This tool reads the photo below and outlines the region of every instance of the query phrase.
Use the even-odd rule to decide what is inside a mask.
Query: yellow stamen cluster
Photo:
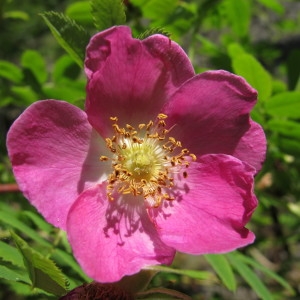
[[[165,191],[166,188],[170,190],[174,185],[174,179],[173,174],[179,172],[182,167],[187,168],[190,163],[186,156],[191,157],[193,161],[197,158],[186,149],[182,148],[181,142],[177,140],[173,137],[167,136],[171,129],[166,129],[166,121],[167,115],[159,113],[154,123],[152,120],[145,124],[140,124],[135,128],[127,123],[125,127],[118,126],[118,117],[111,117],[114,134],[112,138],[106,138],[106,144],[109,150],[113,153],[112,162],[113,172],[108,176],[107,195],[110,200],[114,200],[113,194],[116,192],[124,194],[131,194],[135,196],[141,196],[148,200],[151,206],[158,207],[163,200],[173,200],[175,197]],[[111,160],[106,156],[101,156],[99,160],[104,161]],[[189,175],[185,169],[182,174],[184,179]]]

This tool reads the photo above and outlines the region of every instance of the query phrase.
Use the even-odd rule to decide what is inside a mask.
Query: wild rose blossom
[[[257,200],[253,192],[253,177],[260,169],[265,155],[266,141],[262,128],[250,118],[249,114],[257,99],[257,93],[243,78],[222,70],[205,72],[196,76],[188,58],[178,44],[161,35],[153,35],[141,41],[133,38],[128,27],[118,26],[99,33],[92,37],[86,51],[85,70],[88,79],[85,111],[63,101],[53,100],[38,101],[25,110],[12,126],[8,134],[7,145],[16,180],[25,196],[50,223],[66,231],[75,256],[88,275],[99,282],[111,282],[119,280],[122,276],[137,273],[141,268],[151,265],[172,263],[176,250],[192,254],[219,253],[230,251],[253,242],[255,235],[245,227],[257,205]]]

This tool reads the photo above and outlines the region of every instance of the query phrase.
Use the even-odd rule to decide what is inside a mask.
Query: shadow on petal
[[[100,155],[108,155],[109,152],[106,146],[103,138],[94,130],[92,130],[90,138],[90,143],[89,147],[82,169],[79,182],[78,181],[77,188],[78,194],[82,193],[85,190],[97,184],[102,182],[107,179],[107,175],[110,171],[111,167],[111,162],[100,162]]]

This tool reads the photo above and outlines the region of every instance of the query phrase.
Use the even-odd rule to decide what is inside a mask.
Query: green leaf
[[[23,233],[40,244],[47,247],[51,247],[51,244],[46,240],[41,237],[36,231],[32,229],[23,222],[19,220],[16,216],[14,216],[8,212],[2,211],[0,211],[0,218],[1,222],[2,222],[12,227],[12,228],[20,230]]]
[[[211,41],[211,39],[205,37],[197,33],[196,38],[201,44],[201,52],[204,53],[208,54],[212,56],[216,56],[220,55],[221,51],[220,52],[220,48],[218,45]]]
[[[211,279],[214,277],[212,273],[211,272],[203,271],[191,270],[187,270],[175,269],[163,266],[152,266],[147,268],[147,269],[162,272],[172,273],[174,274],[183,275],[200,280],[204,280]]]
[[[11,231],[11,234],[21,254],[23,255],[24,263],[28,271],[33,286],[41,289],[49,293],[56,295],[61,295],[67,292],[66,280],[63,274],[57,267],[53,261],[43,256],[32,248],[22,239],[17,235]]]
[[[30,283],[30,279],[28,277],[29,283],[18,282],[14,281],[7,281],[8,288],[14,292],[14,294],[21,295],[21,299],[31,299],[46,300],[56,300],[55,298],[51,297],[52,295],[43,291],[39,289],[35,289],[33,290]],[[19,299],[19,298],[20,297],[16,298]]]
[[[157,273],[156,271],[148,270],[141,270],[140,272],[129,276],[125,276],[119,281],[118,281],[117,285],[122,288],[129,291],[130,292],[135,295],[139,292],[140,292],[146,289],[153,278]]]
[[[122,0],[91,0],[92,15],[93,15],[95,25],[98,30],[101,31],[108,28],[117,25],[125,24],[126,18],[124,6]]]
[[[290,50],[286,61],[286,66],[288,81],[289,90],[294,90],[298,88],[299,88],[300,72],[300,49],[295,48]]]
[[[1,98],[0,105],[0,107],[5,107],[15,103],[15,99],[13,97],[9,96],[3,96],[5,97]]]
[[[284,117],[293,118],[291,119],[296,119],[300,118],[300,92],[295,92],[291,91],[293,92],[284,92],[276,95],[270,98],[265,104],[265,108],[267,113],[273,116]]]
[[[285,10],[284,6],[277,0],[258,0],[260,3],[266,7],[271,9],[275,12],[280,13],[278,14],[283,14]]]
[[[245,78],[248,82],[253,87],[258,91],[258,95],[259,99],[265,100],[269,98],[272,92],[272,79],[270,75],[258,61],[251,55],[246,53],[237,56],[232,59],[232,66],[235,73]]]
[[[53,72],[52,77],[53,75],[53,81],[56,83],[63,83],[70,80],[74,81],[75,80],[79,77],[81,70],[78,66],[70,56],[66,54],[62,56],[58,59],[56,61],[53,68]]]
[[[287,83],[282,80],[276,79],[273,78],[272,89],[272,91],[274,95],[284,92],[288,91],[288,88]]]
[[[272,295],[265,285],[263,283],[259,277],[243,262],[235,252],[231,253],[226,254],[227,257],[232,265],[236,270],[244,279],[251,287],[261,299],[266,300],[272,300],[274,299]]]
[[[24,267],[24,265],[22,257],[17,249],[6,243],[2,241],[0,241],[0,258],[4,261],[9,262],[15,266]]]
[[[291,120],[275,119],[271,119],[267,124],[268,128],[273,132],[276,132],[288,137],[295,138],[300,140],[300,126],[299,122],[289,121]]]
[[[43,88],[43,92],[44,92],[47,98],[56,99],[61,99],[63,98],[64,100],[74,104],[81,100],[82,103],[85,98],[85,94],[86,95],[84,88],[85,86],[85,82],[73,82],[69,81],[69,82],[65,81],[67,82],[56,84],[58,85],[52,86],[48,86]]]
[[[230,59],[234,59],[234,58],[246,53],[243,47],[238,43],[230,43],[227,48],[228,55],[232,58]]]
[[[278,141],[278,146],[281,150],[283,152],[291,155],[298,156],[300,155],[300,145],[299,140],[295,140],[281,137]]]
[[[85,30],[82,26],[78,25],[75,21],[64,15],[60,13],[54,12],[46,12],[41,14],[41,15],[59,44],[65,49],[76,62],[82,68],[85,55],[85,50],[90,38],[89,34]]]
[[[163,20],[158,19],[155,23],[162,23],[163,26],[168,26],[168,27],[172,33],[173,34],[178,34],[178,36],[181,36],[188,32],[192,28],[193,28],[196,21],[196,17],[198,17],[197,10],[198,8],[196,3],[194,2],[188,3],[185,1],[177,1],[179,2],[175,2],[176,6],[170,13],[171,14],[167,17],[165,21]]]
[[[19,282],[20,281],[30,284],[30,281],[26,273],[25,273],[21,270],[12,269],[6,266],[2,265],[0,265],[0,278],[11,281]]]
[[[138,293],[137,292],[138,298],[151,300],[155,300],[162,299],[160,300],[167,299],[191,300],[191,298],[187,295],[178,291],[172,289],[168,289],[163,287],[158,287],[160,288],[151,288],[145,291]]]
[[[248,34],[249,30],[250,20],[251,16],[250,3],[248,0],[227,0],[225,3],[226,12],[228,19],[231,24],[232,29],[237,36],[242,37],[246,36]]]
[[[21,214],[22,217],[23,215],[29,218],[29,219],[33,221],[33,222],[38,228],[47,232],[50,232],[53,228],[53,226],[47,222],[38,214],[31,211],[22,211]]]
[[[11,90],[13,94],[16,99],[15,103],[19,102],[22,106],[25,105],[29,105],[38,100],[39,98],[38,96],[33,89],[29,86],[13,86],[11,89]]]
[[[93,25],[93,19],[91,13],[91,6],[89,1],[79,1],[77,2],[72,3],[67,7],[66,11],[66,15],[71,19],[72,19],[81,24],[91,26],[89,25]]]
[[[236,289],[236,281],[230,264],[229,263],[227,258],[223,255],[205,255],[205,258],[210,264],[216,272],[221,279],[225,286],[231,291],[235,291]]]
[[[237,255],[239,259],[247,264],[252,266],[257,269],[261,271],[266,275],[274,280],[284,287],[287,291],[293,295],[295,294],[295,292],[291,286],[285,279],[281,277],[271,270],[267,268],[261,264],[257,262],[251,258],[246,256],[239,253],[235,254]]]
[[[0,77],[6,78],[7,79],[15,83],[21,83],[23,78],[23,75],[21,70],[16,66],[8,61],[0,60]]]
[[[88,282],[92,280],[86,275],[78,264],[74,259],[73,256],[62,250],[58,248],[55,248],[51,255],[55,260],[59,262],[61,261],[61,265],[70,267],[73,271],[77,273],[85,282]]]
[[[295,214],[296,215],[298,216],[296,217],[300,217],[300,203],[293,203],[291,202],[287,204],[287,206],[291,212]]]
[[[155,34],[159,34],[163,35],[167,37],[170,37],[171,34],[167,32],[167,31],[160,27],[155,27],[157,28],[152,28],[147,30],[141,34],[137,36],[137,38],[142,40],[150,36]]]
[[[150,18],[148,19],[153,20],[159,23],[164,23],[159,20],[166,20],[166,18],[170,17],[172,13],[173,13],[177,6],[177,1],[171,0],[163,0],[165,1],[157,0],[150,0],[148,1],[143,1],[145,2],[137,1],[133,1],[133,5],[136,5],[140,7],[142,11],[145,18]]]
[[[28,14],[26,12],[22,11],[12,10],[13,11],[8,11],[4,12],[3,17],[5,19],[9,18],[13,19],[17,19],[25,21],[28,21],[30,18]]]
[[[25,68],[29,69],[34,75],[36,79],[40,84],[44,83],[47,79],[48,75],[45,62],[43,58],[39,52],[32,50],[27,50],[22,54],[21,61],[21,65]]]

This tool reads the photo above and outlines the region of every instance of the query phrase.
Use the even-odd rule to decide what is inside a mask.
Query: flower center
[[[147,124],[139,124],[137,129],[128,124],[123,128],[119,127],[117,117],[110,117],[113,122],[112,126],[115,133],[112,138],[106,138],[106,144],[108,148],[112,153],[112,173],[108,176],[107,195],[110,200],[114,200],[114,193],[129,194],[136,196],[143,196],[144,198],[151,207],[158,207],[163,200],[173,200],[174,198],[171,193],[167,193],[166,190],[171,190],[174,186],[174,174],[182,172],[183,178],[187,177],[187,169],[191,160],[196,160],[196,156],[192,154],[186,149],[182,148],[181,142],[168,135],[171,129],[166,129],[166,124],[165,120],[167,116],[159,113],[154,123],[151,119]],[[106,161],[110,159],[106,156],[101,156],[99,160]]]

